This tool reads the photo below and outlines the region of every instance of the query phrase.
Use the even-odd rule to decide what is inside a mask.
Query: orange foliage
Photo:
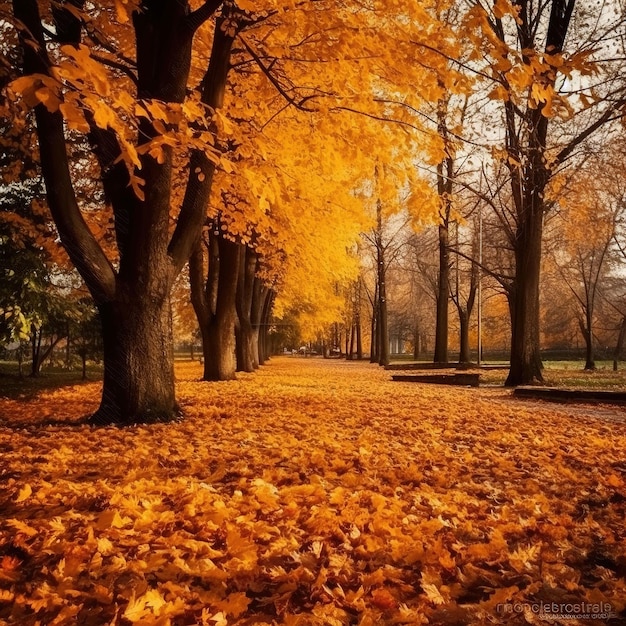
[[[613,408],[594,418],[594,409],[515,401],[502,389],[458,389],[390,382],[388,373],[367,364],[284,357],[241,380],[216,384],[199,382],[200,368],[196,363],[178,365],[178,393],[186,418],[177,424],[95,429],[74,422],[96,408],[98,383],[43,393],[35,400],[0,400],[0,475],[4,489],[0,499],[0,621],[19,624],[173,624],[236,625],[264,623],[314,625],[527,623],[523,614],[498,612],[497,604],[517,602],[609,602],[615,612],[624,610],[626,550],[624,535],[626,411]]]

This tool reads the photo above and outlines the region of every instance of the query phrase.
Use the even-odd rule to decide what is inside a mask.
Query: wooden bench
[[[396,371],[431,370],[457,369],[458,370],[476,369],[485,370],[504,370],[509,369],[509,364],[485,364],[467,363],[469,364],[454,362],[444,363],[422,362],[405,362],[403,363],[392,363],[385,366],[385,370]]]
[[[409,382],[413,382],[431,384],[438,384],[464,386],[478,387],[480,380],[480,374],[476,373],[456,373],[454,374],[437,374],[411,375],[407,374],[403,375],[399,374],[391,376],[393,381]]]
[[[576,389],[558,388],[534,386],[520,386],[514,389],[513,393],[515,397],[524,398],[529,398],[559,402],[591,402],[617,404],[626,404],[626,391],[582,389]]]

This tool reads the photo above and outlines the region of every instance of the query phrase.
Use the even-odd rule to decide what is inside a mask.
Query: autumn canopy
[[[596,357],[613,360],[611,386],[625,387],[619,367],[626,340],[626,16],[622,3],[546,0],[0,0],[0,525],[0,623],[23,625],[324,626],[391,624],[460,625],[623,622],[626,608],[625,479],[626,412],[617,406],[552,406],[517,400],[505,386],[581,380],[566,370],[550,379],[545,356],[584,360],[586,383],[606,385],[608,367],[598,373]],[[445,370],[439,382],[457,382],[457,369],[484,366],[485,354],[498,364],[479,370],[488,387],[465,389],[393,381],[381,366],[406,366],[410,353],[417,368]]]
[[[351,288],[353,340],[360,331],[360,304],[365,289],[372,311],[371,354],[383,364],[388,361],[387,269],[397,258],[381,233],[401,217],[418,232],[429,224],[438,229],[438,273],[431,286],[436,309],[434,361],[447,364],[450,302],[459,310],[462,361],[469,361],[469,330],[480,270],[507,301],[510,320],[510,386],[542,379],[540,285],[544,221],[559,202],[572,161],[585,162],[580,152],[602,131],[614,135],[626,102],[620,71],[624,51],[613,36],[623,28],[622,15],[581,8],[572,0],[554,0],[538,7],[529,2],[421,2],[409,7],[382,0],[369,2],[281,1],[254,2],[119,0],[109,2],[16,0],[2,3],[4,173],[8,241],[18,237],[39,252],[51,271],[76,272],[71,280],[83,282],[98,312],[104,356],[104,393],[93,423],[169,420],[177,414],[173,367],[172,301],[193,304],[202,341],[205,380],[229,380],[239,371],[254,371],[270,352],[267,333],[273,316],[296,316],[305,336],[320,336],[345,316]],[[491,213],[495,257],[478,259],[477,244],[465,253],[458,232],[478,238],[477,214]],[[13,301],[2,309],[12,340],[44,324]],[[377,272],[374,291],[362,277],[363,237],[373,229]],[[460,297],[461,260],[472,262]],[[456,292],[450,271],[456,263]],[[179,286],[188,282],[191,295]]]

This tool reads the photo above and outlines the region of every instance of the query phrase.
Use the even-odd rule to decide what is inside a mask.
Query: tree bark
[[[204,277],[203,243],[199,238],[189,261],[192,302],[201,331],[203,348],[204,364],[203,380],[212,381],[230,380],[235,378],[236,365],[235,348],[236,297],[240,257],[240,244],[227,240],[221,233],[218,226],[209,234],[209,261],[206,281]]]
[[[362,303],[362,280],[360,277],[357,281],[355,297],[355,317],[356,339],[356,349],[357,353],[356,356],[357,360],[363,360],[362,327],[361,313]]]
[[[420,327],[419,320],[416,319],[413,330],[414,345],[413,350],[413,358],[416,362],[419,358],[421,353],[421,340]]]
[[[95,424],[110,423],[124,424],[170,419],[178,415],[174,394],[173,349],[169,295],[174,278],[187,260],[204,218],[215,167],[200,150],[191,155],[188,184],[174,231],[170,238],[170,207],[174,152],[165,146],[160,163],[147,154],[140,155],[145,197],[141,199],[127,192],[128,175],[124,167],[113,165],[120,153],[118,141],[112,132],[92,129],[92,147],[100,165],[104,191],[113,208],[120,267],[115,269],[81,215],[73,185],[62,115],[39,105],[35,109],[41,167],[46,186],[48,204],[62,243],[87,286],[102,317],[105,371],[101,407],[90,421]],[[182,103],[187,94],[192,45],[195,32],[219,8],[221,1],[208,2],[191,12],[187,2],[174,0],[144,0],[132,16],[136,42],[138,97],[170,103]],[[50,66],[37,0],[13,0],[13,9],[24,55],[24,75],[48,74]],[[234,33],[219,26],[222,15],[218,20],[210,62],[203,81],[201,101],[216,109],[222,102]],[[67,43],[79,45],[82,27],[80,21],[60,3],[54,14],[58,35]],[[158,134],[148,119],[140,118],[137,142],[139,146]],[[71,1],[76,8],[81,1]]]
[[[371,334],[370,349],[370,363],[378,363],[378,349],[379,345],[378,330],[379,327],[378,322],[378,315],[377,311],[378,307],[377,302],[373,308],[372,314],[370,334]]]
[[[585,312],[585,320],[579,319],[579,324],[585,343],[585,349],[586,361],[584,369],[590,371],[596,370],[594,350],[593,329],[593,316],[588,307]]]
[[[149,293],[138,294],[128,287],[115,303],[106,303],[98,307],[102,324],[104,351],[104,377],[102,401],[98,411],[88,420],[93,424],[161,422],[169,420],[178,413],[174,385],[174,360],[171,309],[168,293],[163,293],[160,299],[153,299]]]
[[[515,251],[516,266],[511,305],[512,311],[511,319],[512,331],[510,358],[510,369],[505,385],[514,386],[543,381],[539,336],[540,313],[539,308],[539,294],[543,214],[541,210],[534,210],[533,216],[529,216],[518,231],[519,243]]]
[[[436,320],[434,362],[444,364],[448,363],[448,348],[449,304],[449,280],[450,268],[449,237],[448,226],[447,221],[439,225],[439,262],[436,307]]]
[[[251,317],[252,331],[251,346],[253,365],[254,369],[258,368],[260,364],[260,355],[259,340],[263,321],[262,319],[264,303],[266,297],[269,291],[267,287],[262,284],[261,279],[255,276],[253,287],[253,292],[251,308]]]
[[[379,307],[377,320],[378,324],[378,329],[377,334],[379,343],[378,354],[378,364],[382,366],[388,365],[390,360],[389,349],[388,320],[388,313],[386,297],[386,289],[384,275],[379,288]]]
[[[437,166],[437,189],[440,203],[438,235],[439,264],[436,303],[436,318],[434,363],[448,364],[449,304],[450,261],[449,238],[449,233],[452,204],[452,196],[454,176],[454,152],[449,139],[448,120],[448,97],[443,97],[438,103],[437,110],[438,132],[443,142],[446,153],[445,158]]]
[[[267,289],[264,296],[262,308],[260,329],[259,334],[259,364],[262,365],[269,360],[270,355],[269,326],[275,295],[272,289]]]
[[[236,348],[237,371],[253,372],[255,368],[254,363],[254,334],[251,317],[255,274],[257,266],[257,255],[249,246],[242,245],[240,249],[239,272],[236,295],[236,303],[237,319],[235,328]]]
[[[469,317],[466,310],[459,310],[459,332],[460,336],[459,363],[463,364],[467,364],[471,362],[470,354],[469,333]]]
[[[70,326],[69,321],[66,326],[66,359],[65,357],[66,365],[66,369],[71,370],[71,337]]]
[[[625,340],[626,340],[626,316],[624,316],[621,321],[617,339],[616,344],[614,351],[613,366],[613,370],[616,371],[618,370],[618,363],[620,359]]]
[[[586,135],[587,131],[582,133],[548,163],[546,158],[549,118],[544,112],[545,103],[524,110],[519,128],[516,122],[520,112],[510,97],[504,104],[506,124],[506,148],[510,157],[507,161],[511,183],[511,195],[515,209],[516,223],[511,242],[515,256],[515,269],[510,295],[512,332],[509,374],[505,383],[508,387],[543,381],[540,347],[540,325],[539,294],[543,221],[546,209],[545,191],[553,170]],[[563,50],[576,0],[552,0],[544,50],[555,55]],[[521,3],[516,36],[524,59],[530,65],[529,53],[536,49],[537,30],[526,3]],[[501,21],[497,20],[492,26],[497,37],[504,42],[506,38]],[[543,78],[545,85],[554,85],[557,73],[546,67],[546,73]],[[527,138],[524,144],[520,141],[522,124]]]
[[[456,273],[456,286],[455,291],[452,295],[452,299],[457,309],[459,320],[459,364],[468,364],[471,362],[469,336],[470,321],[476,298],[478,286],[478,266],[474,260],[471,261],[470,282],[467,292],[467,296],[464,300],[461,293],[460,278],[458,263]],[[476,257],[475,250],[472,257]]]
[[[374,293],[371,302],[372,310],[372,314],[370,328],[371,339],[370,340],[370,363],[378,363],[378,353],[379,343],[378,332],[379,328],[378,321],[378,310],[379,306],[378,289],[378,279],[375,280]]]
[[[18,376],[19,378],[23,378],[23,347],[20,340],[20,345],[19,345],[17,350],[18,366]]]

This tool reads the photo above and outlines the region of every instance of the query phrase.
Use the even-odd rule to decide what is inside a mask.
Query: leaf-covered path
[[[626,427],[623,409],[602,410],[513,401],[504,390],[461,389],[390,382],[388,373],[368,364],[285,357],[275,359],[257,373],[226,383],[199,383],[200,365],[180,364],[178,393],[186,418],[177,424],[98,429],[70,424],[97,407],[99,386],[94,383],[40,394],[34,401],[0,400],[0,623],[27,625],[38,624],[291,624],[546,624],[534,610],[586,604],[623,613],[626,595],[626,545],[624,523],[626,503]],[[623,616],[589,623],[622,623]],[[68,424],[45,424],[51,420],[68,420]]]

